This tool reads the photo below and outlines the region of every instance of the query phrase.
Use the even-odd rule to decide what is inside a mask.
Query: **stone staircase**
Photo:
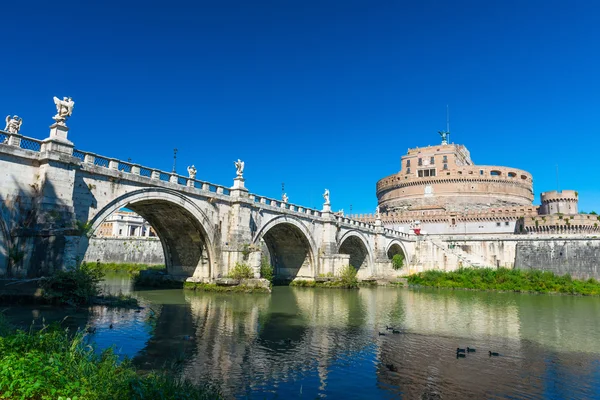
[[[424,239],[432,244],[444,252],[445,254],[450,255],[457,257],[464,267],[485,268],[495,268],[487,262],[481,257],[476,255],[470,254],[464,251],[459,247],[451,247],[445,242],[438,239],[432,238],[428,236],[424,236]]]

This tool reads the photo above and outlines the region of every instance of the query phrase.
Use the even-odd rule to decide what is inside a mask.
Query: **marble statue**
[[[57,123],[62,125],[66,125],[66,121],[72,114],[74,103],[71,97],[64,97],[62,101],[58,97],[54,97],[54,102],[57,108],[57,114],[53,118]]]
[[[282,197],[282,201],[283,203],[287,203],[289,199],[286,193],[283,193]]]
[[[12,118],[9,114],[6,118],[6,125],[4,130],[9,133],[14,134],[18,134],[21,126],[22,124],[22,119],[16,115],[12,116]]]
[[[195,179],[197,171],[197,170],[194,165],[190,165],[192,166],[188,166],[187,170],[189,175],[190,180],[191,179]]]
[[[330,205],[330,194],[328,189],[325,189],[323,196],[325,200],[325,205]]]
[[[342,209],[340,209],[337,214],[342,217],[344,217],[344,210]]]
[[[375,217],[378,219],[382,218],[381,217],[380,209],[379,205],[378,205],[375,210]]]
[[[239,159],[238,160],[234,162],[234,164],[236,168],[236,173],[238,178],[242,178],[243,176],[244,169],[245,163]]]

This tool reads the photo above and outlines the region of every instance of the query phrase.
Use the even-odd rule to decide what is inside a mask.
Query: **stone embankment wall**
[[[582,279],[596,278],[600,280],[600,238],[587,235],[574,235],[559,237],[548,237],[548,235],[484,235],[480,236],[440,236],[422,239],[416,243],[414,258],[404,272],[408,274],[432,269],[447,271],[456,270],[460,265],[467,266],[471,265],[495,268],[500,267],[528,270],[538,270],[551,271],[559,275],[570,274],[573,278]]]
[[[591,238],[573,239],[567,239],[541,240],[536,241],[518,242],[516,249],[516,255],[515,268],[527,270],[537,269],[538,270],[551,271],[559,275],[570,274],[573,278],[582,279],[587,279],[591,278],[600,279],[600,239]]]
[[[90,239],[89,246],[84,257],[84,261],[89,262],[94,262],[98,260],[105,263],[135,263],[153,265],[165,263],[162,245],[158,238],[95,238]]]

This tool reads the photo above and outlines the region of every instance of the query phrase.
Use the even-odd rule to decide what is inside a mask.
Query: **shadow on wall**
[[[71,246],[76,246],[80,236],[85,234],[85,222],[80,222],[75,219],[72,209],[60,200],[53,185],[42,177],[35,175],[30,186],[25,186],[13,179],[12,183],[7,185],[8,190],[0,195],[0,275],[7,277],[26,277],[30,278],[48,275],[52,274],[57,268],[76,265],[77,261],[64,255],[76,253],[69,251]]]

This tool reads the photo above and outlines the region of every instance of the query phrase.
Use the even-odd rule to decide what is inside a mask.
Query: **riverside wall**
[[[528,270],[536,270],[551,271],[559,275],[570,274],[573,278],[582,279],[596,278],[600,280],[600,237],[587,235],[552,236],[544,235],[470,235],[468,236],[435,236],[428,238],[423,238],[416,243],[414,257],[409,263],[409,267],[403,272],[409,274],[429,270],[453,271],[462,266],[470,266],[495,268],[500,267]]]
[[[95,237],[90,239],[89,246],[84,257],[84,261],[89,262],[95,262],[99,260],[104,263],[135,263],[151,265],[165,264],[163,250],[161,242],[158,238],[101,238]]]
[[[516,254],[515,267],[524,270],[537,270],[550,271],[560,275],[569,274],[574,278],[581,279],[587,279],[592,278],[600,280],[600,239],[592,238],[581,238],[579,239],[566,239],[542,240],[518,243],[516,247]]]

